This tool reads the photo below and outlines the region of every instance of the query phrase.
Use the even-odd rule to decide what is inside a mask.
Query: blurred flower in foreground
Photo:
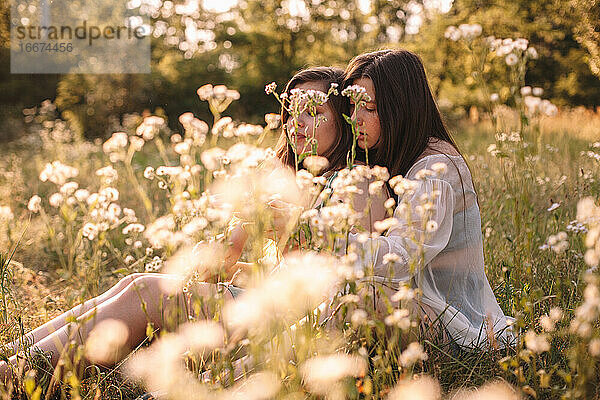
[[[338,381],[348,376],[357,377],[361,377],[365,375],[367,367],[367,363],[362,357],[345,354],[336,354],[325,356],[316,356],[306,361],[301,367],[301,372],[305,383],[308,389],[313,393],[322,395],[326,395],[333,389]]]
[[[403,367],[407,368],[411,366],[420,361],[424,361],[428,359],[427,353],[425,353],[421,344],[417,342],[412,342],[414,343],[410,343],[400,356],[400,362]]]
[[[34,213],[40,212],[41,208],[41,200],[40,196],[36,195],[35,195],[33,196],[32,196],[28,203],[28,207],[27,205],[28,210]]]
[[[165,391],[169,393],[169,398],[177,399],[190,398],[209,398],[210,394],[207,388],[188,370],[184,366],[183,355],[186,350],[185,341],[178,335],[168,332],[150,346],[135,353],[128,361],[125,366],[125,373],[133,378],[142,380],[150,391]]]
[[[313,175],[317,175],[329,165],[327,158],[319,156],[309,156],[304,159],[304,165]]]
[[[524,338],[526,346],[528,349],[535,353],[540,353],[545,352],[550,350],[550,344],[545,334],[537,334],[531,330],[526,333]]]
[[[521,397],[508,383],[501,381],[486,384],[480,388],[475,390],[467,390],[459,392],[452,400],[520,400]]]
[[[191,351],[198,352],[209,351],[222,346],[224,342],[225,333],[221,325],[213,321],[198,321],[200,322],[187,323],[179,327],[178,332],[181,339]]]
[[[205,84],[197,90],[197,94],[202,101],[207,101],[213,113],[218,115],[227,109],[231,102],[240,98],[240,95],[238,91],[229,89],[224,85],[217,85],[213,87],[211,84]]]
[[[14,217],[14,215],[10,207],[8,206],[0,206],[0,220],[4,220],[3,219],[8,221],[13,219]]]
[[[77,176],[79,172],[78,169],[63,164],[59,161],[54,161],[51,163],[46,164],[39,176],[39,179],[43,182],[49,181],[54,183],[58,185],[62,185],[69,179]]]
[[[193,282],[188,282],[191,278],[195,281],[201,281],[217,273],[224,257],[224,250],[223,245],[215,242],[201,242],[192,247],[188,246],[179,250],[167,260],[163,272],[173,276],[173,279],[161,281],[161,288],[168,293],[175,293]]]
[[[98,364],[112,364],[120,360],[129,350],[126,346],[129,335],[129,330],[127,326],[123,321],[114,319],[107,319],[99,322],[91,331],[86,341],[85,350],[86,357],[93,363]]]
[[[387,398],[389,400],[402,400],[406,399],[425,400],[439,400],[441,397],[441,389],[439,383],[435,379],[428,376],[419,376],[414,379],[400,382],[397,386],[393,388]]]
[[[234,387],[226,392],[223,397],[220,398],[223,400],[266,400],[275,398],[280,389],[281,384],[276,375],[270,372],[258,372],[245,379],[238,381]]]
[[[249,289],[234,302],[227,303],[224,310],[224,320],[231,327],[260,330],[268,328],[268,322],[274,320],[294,322],[308,312],[312,311],[323,301],[336,291],[338,279],[336,268],[337,260],[333,257],[323,254],[308,252],[304,253],[296,252],[288,255],[282,262],[278,270],[254,288]]]

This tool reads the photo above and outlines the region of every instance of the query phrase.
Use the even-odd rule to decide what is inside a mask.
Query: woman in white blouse
[[[406,50],[384,50],[356,56],[346,68],[344,86],[357,85],[364,87],[371,100],[356,110],[359,134],[357,144],[362,149],[367,149],[369,164],[385,166],[392,177],[398,175],[419,182],[413,193],[404,194],[397,203],[406,202],[413,210],[410,218],[398,207],[393,215],[400,222],[383,235],[361,245],[374,265],[374,279],[384,283],[389,282],[394,289],[407,282],[423,292],[417,307],[429,320],[440,322],[445,334],[462,347],[472,348],[487,344],[502,347],[514,340],[509,320],[499,306],[485,274],[480,213],[469,169],[442,121],[439,111],[431,93],[423,66],[418,56]],[[420,246],[409,238],[408,231],[422,230],[425,225],[414,211],[423,195],[435,198],[433,213],[429,218],[436,229],[426,235],[424,246]],[[445,174],[417,178],[420,170],[432,168],[435,163],[439,169],[445,170]],[[384,254],[394,253],[401,260],[393,264],[393,272],[383,260]],[[409,260],[423,256],[420,269],[411,271]],[[350,234],[350,240],[356,242],[357,235]]]

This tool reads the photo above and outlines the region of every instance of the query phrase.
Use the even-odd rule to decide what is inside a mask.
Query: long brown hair
[[[335,119],[334,123],[336,130],[336,139],[331,147],[323,156],[329,160],[329,166],[326,170],[334,170],[342,168],[345,166],[347,152],[351,145],[351,138],[349,125],[343,121],[342,114],[349,115],[349,101],[344,96],[331,94],[326,104],[332,109]],[[312,82],[322,83],[322,91],[327,92],[331,84],[334,83],[341,87],[343,82],[344,73],[343,69],[331,67],[315,67],[303,70],[294,75],[287,84],[284,92],[289,96],[291,91],[298,85],[303,83]],[[289,117],[288,112],[282,108],[281,112],[282,132],[277,145],[276,150],[277,155],[282,162],[294,168],[295,167],[294,154],[293,150],[286,137],[285,125]]]
[[[381,134],[377,147],[369,150],[369,163],[387,167],[391,176],[405,175],[426,148],[431,138],[436,138],[450,143],[458,151],[456,144],[447,130],[431,92],[422,62],[416,54],[406,50],[382,50],[363,54],[352,59],[346,69],[343,87],[351,86],[355,80],[366,77],[372,80],[376,94],[376,104],[380,122]]]

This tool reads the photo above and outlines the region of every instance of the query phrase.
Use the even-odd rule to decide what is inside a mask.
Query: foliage
[[[190,110],[203,119],[209,117],[209,111],[181,95],[209,82],[224,83],[239,90],[243,97],[229,110],[235,118],[255,123],[276,105],[274,101],[261,95],[264,84],[274,81],[281,85],[295,72],[307,65],[345,65],[350,58],[364,51],[385,47],[407,47],[423,56],[433,86],[449,117],[462,115],[481,100],[482,94],[476,80],[471,77],[472,66],[470,59],[460,59],[461,50],[444,40],[443,33],[448,26],[477,21],[482,25],[485,36],[507,37],[515,35],[528,39],[540,54],[541,59],[530,61],[526,84],[544,87],[548,97],[556,104],[594,106],[599,105],[597,71],[597,28],[594,24],[598,11],[593,2],[572,0],[567,7],[561,0],[479,2],[470,0],[456,0],[447,14],[416,1],[292,1],[271,0],[265,1],[242,1],[224,13],[204,8],[201,2],[141,2],[140,12],[151,16],[154,29],[152,40],[152,72],[149,76],[71,75],[49,77],[8,75],[9,53],[3,51],[0,58],[6,78],[1,88],[9,94],[1,101],[19,106],[7,111],[14,121],[20,105],[30,107],[45,98],[54,98],[65,118],[75,122],[86,137],[109,136],[121,114],[145,109],[154,112],[157,108],[163,109],[171,130],[176,128],[176,116]],[[2,7],[4,26],[2,35],[8,35],[8,5]]]
[[[297,159],[295,175],[276,170],[273,151],[265,147],[274,142],[279,123],[273,115],[265,117],[266,126],[243,124],[223,115],[240,93],[222,86],[203,85],[197,92],[213,114],[210,124],[189,111],[178,116],[177,132],[171,129],[162,111],[120,115],[108,141],[85,142],[77,115],[62,120],[51,101],[23,111],[31,133],[5,150],[14,154],[0,162],[0,235],[9,248],[28,217],[34,230],[12,258],[33,260],[71,285],[66,303],[98,294],[118,276],[139,271],[172,273],[186,277],[177,289],[189,294],[190,317],[186,324],[176,324],[165,304],[166,327],[159,333],[148,323],[146,348],[137,349],[121,369],[146,387],[167,390],[170,398],[282,398],[286,397],[367,398],[437,398],[458,389],[462,398],[520,398],[592,398],[598,396],[600,285],[597,269],[600,258],[600,209],[596,203],[600,188],[599,115],[592,111],[560,110],[545,98],[553,91],[527,85],[537,50],[531,41],[499,35],[493,39],[480,24],[449,26],[433,15],[436,28],[430,35],[440,44],[427,47],[427,54],[446,54],[437,70],[446,72],[432,84],[442,99],[453,91],[447,81],[470,78],[477,89],[463,100],[486,113],[477,126],[462,119],[456,124],[457,136],[476,181],[482,217],[487,275],[503,311],[516,318],[514,329],[519,341],[511,348],[461,349],[436,336],[424,335],[410,306],[419,293],[406,285],[390,291],[363,279],[373,268],[362,249],[344,245],[349,232],[366,210],[354,209],[353,196],[361,186],[371,195],[388,183],[400,193],[415,183],[400,177],[390,178],[382,168],[350,165],[331,182],[331,191],[322,192],[327,180],[317,172],[325,163],[311,149]],[[53,378],[40,372],[48,365],[47,355],[32,348],[24,353],[27,369],[18,370],[17,386],[4,386],[3,399],[15,393],[38,399],[50,387],[58,398],[134,396],[140,392],[128,382],[105,386],[113,372],[82,368],[84,357],[106,363],[122,352],[128,326],[114,319],[92,331],[84,347],[70,341]],[[198,282],[224,275],[222,259],[231,237],[230,221],[242,221],[250,238],[242,258],[252,266],[241,278],[248,290],[237,300],[229,302],[222,286],[209,293],[198,291]],[[116,105],[127,93],[114,94],[101,83],[122,78],[70,78],[70,84],[100,86],[87,97],[95,101],[80,109],[108,118],[98,103]],[[20,328],[22,312],[6,306],[7,293],[16,297],[23,288],[8,286],[15,278],[6,273],[12,264],[1,258],[4,321]],[[295,92],[297,98],[279,99],[293,117],[333,94],[334,86],[329,93]],[[363,227],[362,238],[383,234],[394,218],[376,223],[375,233]],[[22,328],[2,332],[3,339],[24,341]],[[489,382],[475,394],[462,389],[500,378],[512,384]],[[302,252],[287,254],[282,265],[279,250],[298,246]],[[275,212],[287,216],[285,227],[276,225]],[[297,15],[298,34],[310,35]],[[422,260],[415,256],[410,267],[417,268]],[[359,87],[344,94],[360,96]],[[417,245],[423,239],[409,231]],[[162,73],[177,74],[166,65]],[[321,199],[322,208],[310,209]],[[261,9],[250,9],[259,18]],[[303,161],[309,170],[298,169]]]

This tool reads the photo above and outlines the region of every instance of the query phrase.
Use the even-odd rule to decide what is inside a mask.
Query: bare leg
[[[125,277],[104,293],[83,303],[76,306],[26,334],[23,338],[4,345],[14,354],[20,349],[26,348],[28,344],[37,342],[43,339],[52,333],[67,325],[66,319],[71,317],[78,318],[90,310],[100,305],[104,302],[116,295],[124,289],[137,278],[151,274],[143,273],[135,273]]]
[[[115,319],[123,321],[129,329],[129,336],[127,344],[132,349],[146,338],[146,327],[148,322],[152,323],[156,329],[164,326],[164,311],[172,311],[177,310],[184,300],[182,295],[168,296],[160,283],[171,282],[180,278],[161,274],[146,274],[136,278],[117,294],[106,300],[99,305],[84,313],[78,319],[79,323],[68,323],[35,343],[36,347],[46,352],[51,352],[52,356],[51,363],[56,365],[65,346],[70,340],[75,340],[78,344],[83,344],[94,327],[100,322],[107,319]],[[198,284],[195,290],[199,296],[208,296],[216,290],[213,284]],[[3,361],[0,365],[0,379],[10,379],[10,373],[8,365]],[[14,355],[9,361],[14,365],[18,362]],[[140,306],[143,300],[146,311]]]

